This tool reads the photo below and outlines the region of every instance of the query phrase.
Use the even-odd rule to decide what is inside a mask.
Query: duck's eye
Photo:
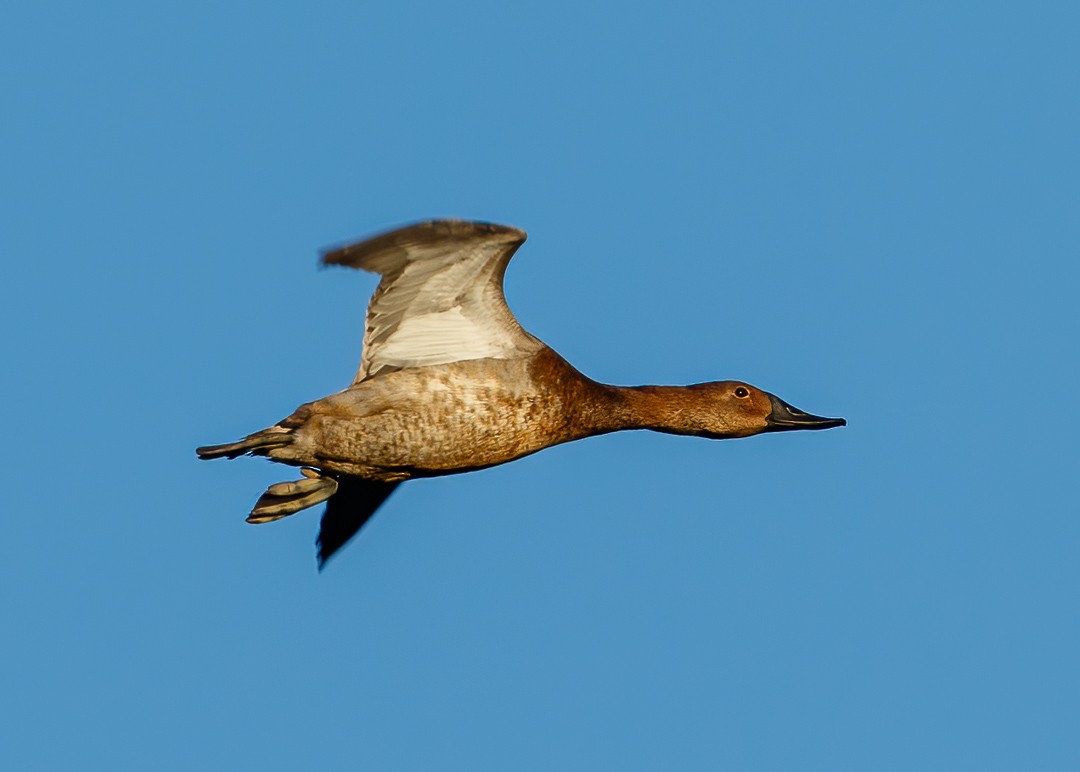
[[[745,398],[749,396],[749,391],[744,387],[740,386],[735,389],[734,393],[736,397],[741,398]]]

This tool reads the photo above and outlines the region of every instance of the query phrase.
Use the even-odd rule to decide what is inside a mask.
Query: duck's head
[[[750,436],[767,432],[801,430],[819,430],[847,425],[845,419],[821,417],[801,411],[774,395],[741,381],[723,381],[698,384],[689,388],[698,393],[696,416],[699,430],[693,433],[712,438],[734,438]]]

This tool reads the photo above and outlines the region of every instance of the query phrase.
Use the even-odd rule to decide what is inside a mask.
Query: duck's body
[[[374,480],[393,481],[470,471],[503,463],[560,443],[606,431],[599,385],[583,377],[552,350],[546,348],[523,359],[480,359],[393,371],[355,384],[341,392],[302,406],[277,426],[291,437],[291,443],[269,449],[267,455],[275,461]]]
[[[523,330],[506,307],[501,284],[507,262],[526,236],[522,231],[497,225],[456,221],[433,221],[404,228],[325,255],[324,261],[375,271],[384,276],[369,307],[363,358],[354,384],[341,392],[304,405],[283,421],[236,443],[198,449],[201,458],[233,457],[248,453],[304,468],[304,480],[272,486],[255,505],[250,522],[274,520],[329,499],[320,537],[320,564],[353,535],[398,483],[413,478],[460,473],[504,463],[557,444],[622,429],[645,429],[715,438],[741,437],[772,430],[825,428],[844,424],[843,419],[825,419],[800,412],[773,396],[741,382],[716,382],[684,387],[619,387],[600,384],[584,376],[546,345]]]

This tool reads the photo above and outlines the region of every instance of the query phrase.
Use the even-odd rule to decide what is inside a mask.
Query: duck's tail
[[[268,450],[290,444],[294,441],[291,430],[279,426],[275,426],[250,435],[239,441],[232,443],[199,447],[195,450],[199,458],[203,460],[209,460],[219,458],[235,458],[245,454],[258,455],[267,455]]]

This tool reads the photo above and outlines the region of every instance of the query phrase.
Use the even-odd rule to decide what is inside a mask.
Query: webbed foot
[[[273,521],[326,501],[338,491],[338,481],[312,468],[301,468],[304,479],[272,485],[258,500],[247,519],[248,523],[259,524]]]

